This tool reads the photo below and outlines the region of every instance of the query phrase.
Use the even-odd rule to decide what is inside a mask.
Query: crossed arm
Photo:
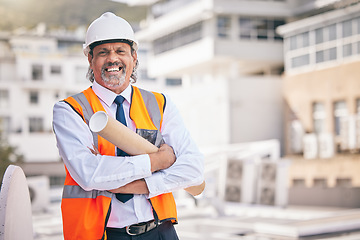
[[[165,144],[163,144],[159,149],[159,151],[155,153],[151,153],[149,154],[151,165],[151,172],[155,172],[170,167],[176,160],[176,158],[173,150],[169,145]],[[115,193],[121,193],[144,194],[149,194],[149,192],[148,188],[144,179],[140,179],[132,182],[128,184],[118,188],[110,190],[108,191]]]
[[[149,154],[151,165],[151,172],[155,172],[170,167],[176,161],[176,157],[172,148],[168,144],[164,144],[159,148],[158,152],[152,153]],[[146,183],[144,179],[140,179],[129,183],[121,187],[114,189],[109,190],[110,192],[115,193],[120,193],[143,194],[149,194],[149,190]],[[184,189],[194,196],[200,194],[204,190],[205,186],[205,181],[200,185]],[[94,149],[90,149],[91,152],[96,155],[100,152],[94,147]]]

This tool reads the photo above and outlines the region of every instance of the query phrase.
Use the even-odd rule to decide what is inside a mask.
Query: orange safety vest
[[[106,228],[107,222],[111,209],[111,198],[113,193],[97,190],[86,191],[79,186],[70,175],[65,165],[66,175],[61,206],[62,212],[64,240],[74,239],[78,240],[80,239],[93,240],[106,239]],[[132,99],[130,109],[130,118],[134,121],[137,133],[157,146],[163,142],[160,130],[165,103],[166,99],[162,94],[148,91],[132,86]],[[88,124],[92,114],[98,111],[105,111],[97,96],[91,87],[82,92],[64,100],[67,103],[81,116],[84,121]],[[152,206],[154,213],[154,217],[161,222],[170,220],[175,223],[177,220],[177,215],[175,202],[172,193],[166,193],[161,195],[154,197],[149,200]],[[114,145],[95,133],[93,133],[94,144],[102,155],[110,155],[115,156],[116,149]]]

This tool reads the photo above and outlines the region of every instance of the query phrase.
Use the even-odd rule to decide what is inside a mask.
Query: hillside
[[[0,0],[0,14],[1,18],[0,23],[0,30],[12,30],[21,27],[32,28],[41,22],[45,22],[48,28],[54,28],[65,27],[69,29],[74,28],[80,25],[88,25],[93,20],[101,15],[104,11],[111,11],[127,20],[131,23],[136,23],[145,18],[146,14],[146,7],[130,7],[124,4],[107,0]]]

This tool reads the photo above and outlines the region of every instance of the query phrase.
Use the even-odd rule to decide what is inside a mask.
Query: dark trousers
[[[107,236],[108,240],[179,240],[175,229],[173,225],[170,221],[168,221],[163,223],[156,228],[150,231],[140,235],[134,236],[129,236],[129,235],[125,233],[121,233],[113,231],[107,231]]]

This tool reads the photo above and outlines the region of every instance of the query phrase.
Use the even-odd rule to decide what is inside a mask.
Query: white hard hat
[[[133,47],[137,52],[138,46],[138,41],[135,39],[134,32],[131,26],[127,21],[122,18],[117,16],[110,12],[106,12],[92,22],[88,28],[86,35],[85,44],[83,44],[83,50],[86,57],[90,51],[90,45],[94,43],[103,41],[120,40],[127,40],[131,42]]]

